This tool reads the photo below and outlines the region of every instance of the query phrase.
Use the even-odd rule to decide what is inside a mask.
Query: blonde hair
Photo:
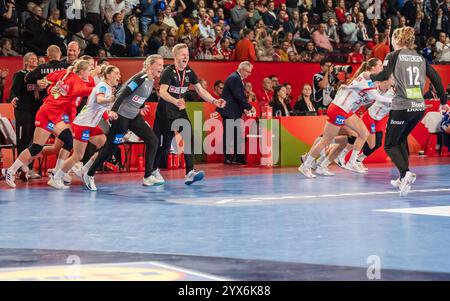
[[[376,58],[372,58],[368,60],[363,62],[357,70],[351,79],[350,82],[354,80],[356,78],[362,73],[366,71],[370,71],[371,68],[375,67],[379,60],[381,59]]]
[[[408,49],[412,49],[414,48],[415,36],[415,32],[414,28],[410,27],[403,27],[401,28],[397,28],[393,33],[393,38],[398,43],[396,44],[400,47],[405,47]]]
[[[110,74],[116,69],[118,69],[119,68],[113,65],[103,65],[101,69],[101,76],[106,79],[106,75]]]
[[[189,47],[187,45],[183,43],[178,43],[180,44],[176,44],[172,49],[172,52],[175,58],[176,54],[182,49],[187,48]]]
[[[29,59],[33,56],[36,56],[37,59],[37,55],[33,52],[30,52],[26,53],[23,57],[23,62],[24,68],[26,68],[28,64]]]
[[[47,49],[47,55],[49,59],[50,60],[59,60],[62,54],[60,48],[56,45],[50,45]]]
[[[89,63],[88,61],[79,59],[80,60],[73,61],[75,62],[71,66],[67,68],[67,71],[63,78],[60,80],[63,81],[67,78],[69,74],[73,72],[73,73],[78,74],[83,70],[85,70],[89,68]]]
[[[160,59],[163,60],[163,58],[162,56],[157,54],[154,54],[147,57],[143,64],[143,70],[141,71],[145,72],[147,71],[149,66],[155,64],[153,63],[157,62],[155,61]]]

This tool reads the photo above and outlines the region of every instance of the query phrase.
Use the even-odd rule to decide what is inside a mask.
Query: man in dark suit
[[[249,61],[244,61],[239,64],[238,70],[229,75],[225,82],[221,97],[226,100],[226,104],[224,108],[218,108],[217,111],[221,114],[223,121],[223,146],[225,159],[224,160],[224,164],[246,164],[244,154],[240,154],[238,151],[238,133],[241,134],[242,129],[238,126],[233,127],[232,133],[230,133],[230,128],[227,132],[227,122],[230,124],[241,124],[236,122],[241,117],[244,112],[247,114],[250,113],[254,114],[256,111],[246,99],[243,80],[251,74],[253,66]],[[230,144],[233,143],[233,152],[230,154]]]

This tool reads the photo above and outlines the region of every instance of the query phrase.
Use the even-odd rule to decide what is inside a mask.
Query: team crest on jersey
[[[344,116],[338,115],[335,120],[335,123],[338,125],[340,125],[344,124],[345,118]]]
[[[69,123],[70,122],[69,117],[67,114],[63,114],[61,118],[64,123]]]
[[[90,130],[84,130],[82,133],[81,140],[84,141],[88,141],[90,138]]]
[[[124,134],[116,134],[115,138],[113,142],[115,144],[121,144],[124,136]]]
[[[54,130],[55,124],[52,122],[50,122],[48,123],[46,128],[51,131]]]

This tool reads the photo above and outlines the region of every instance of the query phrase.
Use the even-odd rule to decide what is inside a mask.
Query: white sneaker
[[[399,177],[398,179],[392,180],[391,179],[390,183],[394,188],[399,188],[399,187],[401,183],[401,179]]]
[[[4,167],[1,171],[2,174],[5,179],[6,182],[8,186],[13,187],[11,188],[16,188],[15,179],[15,175],[9,172],[9,170],[5,168]]]
[[[70,187],[65,185],[64,184],[61,180],[55,180],[57,179],[53,178],[54,177],[50,178],[48,182],[46,183],[50,186],[56,189],[67,189]]]
[[[94,178],[93,176],[89,176],[87,173],[82,176],[84,177],[82,177],[86,187],[91,191],[96,191],[97,189],[95,183]]]
[[[302,163],[298,169],[305,177],[310,178],[316,178],[316,175],[314,175],[310,167],[307,167],[303,164]]]
[[[361,168],[361,167],[357,162],[353,163],[352,164],[349,160],[345,166],[348,170],[362,174],[365,174],[367,171]]]
[[[157,170],[156,168],[155,172],[154,170],[151,175],[155,177],[159,182],[165,183],[165,181],[161,174],[160,173],[159,167]]]
[[[69,174],[65,174],[63,178],[63,183],[66,185],[70,185],[72,180],[72,178]]]
[[[82,162],[78,162],[71,168],[73,169],[71,169],[73,173],[77,176],[82,179],[83,177],[83,164]]]
[[[347,169],[345,161],[346,160],[340,157],[338,157],[334,160],[336,164],[340,167],[344,169]]]
[[[156,186],[163,185],[165,182],[158,179],[155,176],[151,175],[148,177],[143,179],[143,185],[146,186]]]
[[[40,179],[41,177],[42,176],[38,174],[35,170],[31,169],[28,174],[28,178],[31,179]]]
[[[364,162],[361,162],[357,161],[356,163],[360,168],[360,169],[365,171],[368,172],[368,168],[362,163]]]
[[[403,179],[401,181],[399,188],[400,192],[400,196],[407,196],[411,188],[411,184],[412,184],[415,182],[416,178],[416,174],[412,173],[413,172],[408,171],[405,175]]]
[[[315,172],[320,175],[327,176],[334,176],[335,174],[333,172],[329,171],[328,167],[323,167],[319,165],[316,169]]]
[[[194,183],[195,182],[200,181],[204,178],[205,174],[204,171],[200,171],[192,170],[186,175],[185,179],[185,183],[186,185],[190,185]]]

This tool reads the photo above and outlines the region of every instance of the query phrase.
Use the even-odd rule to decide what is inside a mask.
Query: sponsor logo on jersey
[[[369,87],[374,87],[375,85],[373,81],[372,80],[368,80],[367,83]]]
[[[376,131],[376,127],[374,123],[373,122],[370,126],[371,133],[375,133]]]
[[[400,61],[409,62],[423,62],[423,60],[421,56],[415,55],[408,55],[402,54],[404,55],[399,55],[399,59]]]
[[[402,125],[406,122],[404,121],[403,121],[391,120],[390,124],[393,125]]]
[[[115,144],[121,144],[124,136],[124,134],[116,134],[116,135],[113,142]]]
[[[187,92],[188,88],[189,87],[181,87],[169,86],[169,92],[172,93],[179,94],[183,94]]]
[[[67,114],[63,114],[61,118],[64,123],[70,123],[69,116]]]
[[[411,107],[414,108],[418,108],[425,109],[425,103],[423,103],[411,102]]]
[[[138,95],[134,95],[131,100],[134,102],[138,103],[139,104],[143,104],[145,101],[147,99]]]
[[[47,125],[46,129],[47,127],[47,129],[52,131],[53,129],[54,131],[55,124],[53,122],[49,122]]]
[[[139,86],[138,85],[135,81],[131,81],[127,86],[132,91],[137,90],[135,89]]]
[[[84,130],[82,133],[81,140],[84,141],[88,141],[90,138],[90,130],[88,129],[89,130]]]
[[[98,92],[99,93],[103,93],[104,95],[107,91],[107,88],[104,86],[100,86]]]
[[[337,125],[341,125],[345,123],[344,122],[346,118],[344,116],[338,115],[335,120],[335,122]]]

